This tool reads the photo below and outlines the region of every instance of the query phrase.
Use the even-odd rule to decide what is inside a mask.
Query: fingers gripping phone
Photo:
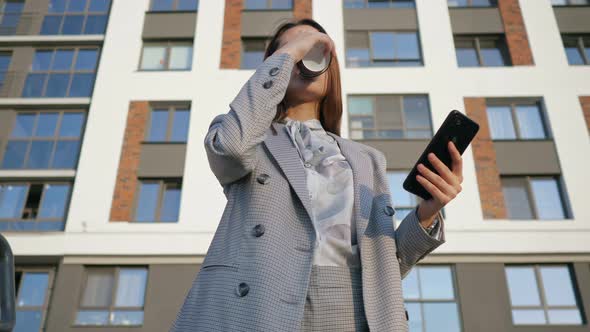
[[[432,198],[432,195],[420,184],[416,178],[419,173],[417,167],[421,163],[436,174],[438,174],[438,172],[428,159],[428,154],[432,152],[452,171],[452,159],[448,147],[448,141],[452,141],[462,155],[478,131],[480,126],[477,123],[460,112],[456,110],[452,110],[447,116],[443,123],[422,153],[404,181],[402,186],[405,190],[418,196],[425,200]]]

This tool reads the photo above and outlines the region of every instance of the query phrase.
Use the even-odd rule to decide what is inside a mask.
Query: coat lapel
[[[264,142],[270,152],[281,168],[298,197],[302,203],[309,216],[310,220],[313,218],[311,203],[307,186],[305,170],[303,164],[295,146],[288,134],[286,126],[281,123],[274,123],[277,130],[276,137],[269,128],[267,136]]]
[[[311,220],[313,215],[309,193],[307,186],[305,170],[295,145],[289,136],[285,125],[281,123],[274,123],[277,132],[276,137],[269,128],[267,137],[264,142],[270,152],[281,168],[298,197],[302,203]],[[361,247],[361,240],[367,227],[368,222],[368,218],[362,218],[361,213],[360,188],[363,182],[361,170],[370,166],[365,157],[366,155],[351,142],[331,132],[326,132],[336,140],[344,157],[347,159],[351,167],[353,175],[354,201],[353,206],[353,216],[356,227],[358,245]]]

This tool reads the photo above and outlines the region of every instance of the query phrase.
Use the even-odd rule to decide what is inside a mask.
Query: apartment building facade
[[[0,3],[0,232],[11,242],[17,264],[17,331],[167,331],[203,262],[227,200],[210,169],[202,142],[212,117],[229,111],[229,103],[263,60],[264,49],[274,29],[285,20],[312,17],[324,26],[335,42],[342,78],[343,107],[342,136],[374,147],[385,153],[397,224],[420,200],[402,189],[402,180],[452,108],[460,111],[480,123],[480,132],[463,155],[463,192],[444,209],[447,242],[421,261],[402,282],[411,331],[587,331],[590,314],[590,208],[587,197],[590,163],[590,0],[7,0]]]

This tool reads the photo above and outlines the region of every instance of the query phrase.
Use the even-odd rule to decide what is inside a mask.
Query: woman
[[[318,23],[310,18],[282,25],[270,41],[264,60],[231,103],[229,113],[217,115],[210,124],[204,143],[211,169],[222,186],[228,201],[207,254],[180,311],[171,331],[368,331],[408,331],[407,314],[404,307],[401,281],[416,263],[444,242],[444,220],[439,211],[461,191],[462,163],[460,154],[450,142],[449,149],[453,159],[452,171],[435,156],[432,161],[441,176],[422,168],[418,181],[433,195],[432,199],[422,202],[408,214],[394,231],[392,202],[386,172],[385,155],[374,148],[339,136],[342,111],[338,65],[333,42]],[[322,43],[333,58],[328,70],[314,79],[301,79],[296,64],[317,43]]]

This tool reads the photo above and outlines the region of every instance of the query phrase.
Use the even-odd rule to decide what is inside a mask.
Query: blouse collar
[[[313,118],[301,121],[300,120],[296,120],[287,116],[284,119],[284,120],[286,124],[293,122],[299,122],[306,125],[306,126],[312,130],[316,130],[325,131],[319,119]]]

